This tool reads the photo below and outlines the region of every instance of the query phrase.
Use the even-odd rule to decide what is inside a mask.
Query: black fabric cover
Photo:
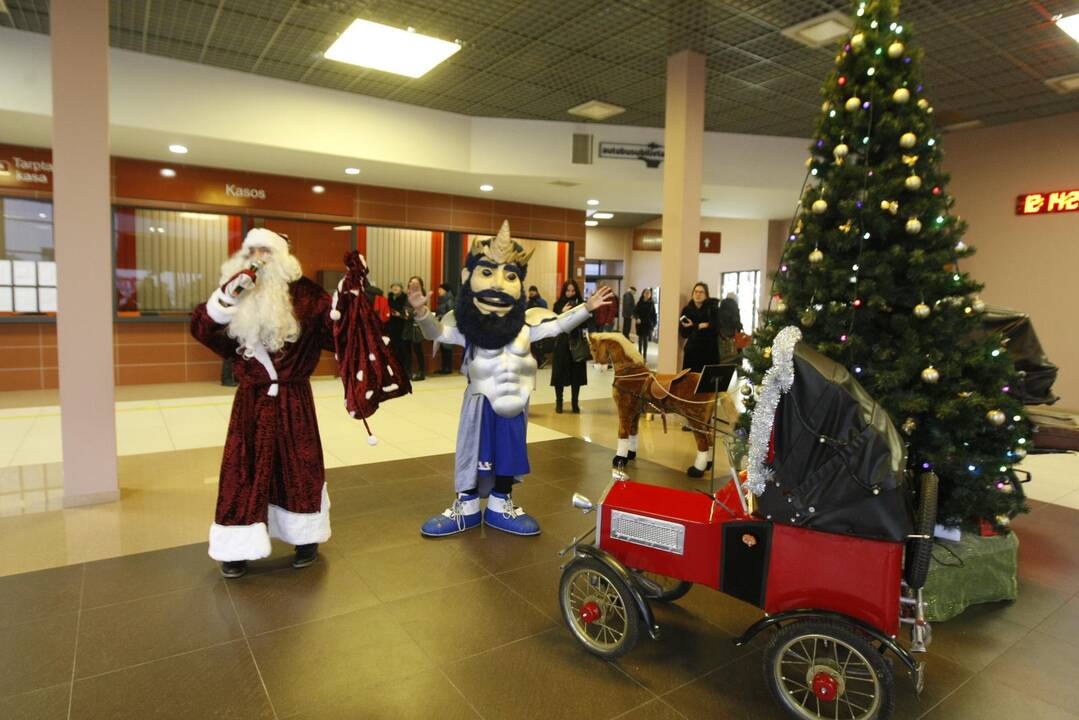
[[[985,334],[1001,333],[1005,340],[1005,347],[1014,364],[1019,376],[1013,381],[1011,393],[1025,405],[1052,404],[1059,399],[1051,390],[1057,377],[1058,367],[1049,361],[1038,339],[1029,315],[1005,308],[989,307],[982,317],[982,324]]]
[[[794,352],[794,382],[779,404],[773,428],[774,456],[772,467],[775,474],[758,500],[760,514],[776,521],[823,531],[898,542],[904,541],[913,530],[911,497],[905,480],[905,447],[885,410],[873,400],[844,367],[800,342]]]

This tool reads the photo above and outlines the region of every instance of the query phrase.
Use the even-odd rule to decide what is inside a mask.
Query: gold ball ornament
[[[847,100],[844,106],[845,110],[852,112],[860,108],[862,101],[857,96],[853,96]]]
[[[817,264],[821,262],[824,258],[823,252],[815,248],[808,256],[808,261],[812,264]]]
[[[917,141],[917,137],[914,133],[908,132],[900,136],[899,144],[902,148],[907,149],[913,148]]]
[[[905,49],[903,43],[896,41],[889,45],[887,52],[889,58],[896,59],[902,55]]]
[[[831,104],[830,101],[826,101],[822,104],[821,109],[822,112],[826,112],[831,108]]]
[[[800,322],[805,327],[811,327],[815,324],[817,317],[816,311],[812,308],[808,308],[800,315]]]
[[[931,313],[931,310],[929,306],[924,303],[920,303],[913,308],[913,313],[917,318],[922,319],[928,318]]]
[[[906,88],[899,88],[893,93],[892,100],[899,104],[904,104],[908,102],[910,98],[910,91]]]
[[[901,427],[902,430],[905,434],[910,435],[916,430],[917,426],[917,422],[911,417],[907,417],[903,423]]]
[[[823,199],[818,199],[812,203],[811,209],[813,213],[818,214],[822,214],[827,211],[828,205],[827,201]]]
[[[770,359],[772,355],[772,349],[770,346],[765,348],[762,352],[763,358]],[[754,388],[755,392],[759,388]]]
[[[992,409],[986,413],[986,417],[989,423],[994,426],[1002,426],[1006,420],[1006,416],[1000,409]]]
[[[787,305],[785,301],[781,299],[775,303],[774,308],[775,312],[780,313],[785,313],[787,310]],[[770,354],[770,349],[767,348],[765,352]]]
[[[850,45],[853,51],[858,51],[864,49],[866,39],[864,33],[857,33],[850,38]]]
[[[922,225],[920,221],[916,218],[909,218],[905,225],[906,232],[909,234],[917,234],[922,230]]]
[[[921,373],[921,377],[922,381],[928,384],[934,384],[938,382],[940,378],[940,374],[938,370],[932,366],[927,366]]]
[[[748,384],[744,384],[740,386],[739,391],[742,396],[748,398],[752,394],[753,390],[752,386]]]
[[[929,108],[929,102],[925,98],[921,98],[916,102],[918,108],[925,110]]]
[[[846,144],[842,143],[834,147],[833,153],[836,158],[845,158],[849,153],[849,148]]]
[[[911,175],[906,178],[905,183],[905,187],[910,190],[916,190],[920,188],[922,183],[921,178],[916,175]]]

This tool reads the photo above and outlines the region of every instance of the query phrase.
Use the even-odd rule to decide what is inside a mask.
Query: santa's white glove
[[[257,277],[256,272],[251,269],[246,269],[237,273],[228,280],[222,285],[221,290],[225,297],[234,302],[249,290],[255,286]]]

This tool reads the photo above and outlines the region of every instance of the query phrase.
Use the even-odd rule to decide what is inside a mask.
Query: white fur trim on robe
[[[330,503],[326,483],[323,482],[320,511],[315,513],[299,513],[291,512],[273,504],[269,505],[268,513],[269,527],[269,535],[292,545],[301,545],[313,543],[324,543],[330,539],[331,531],[329,515]]]
[[[234,301],[232,301],[218,288],[213,293],[206,304],[207,315],[218,324],[227,325],[238,310]]]
[[[218,562],[253,560],[268,557],[271,553],[270,537],[265,523],[260,522],[249,525],[226,526],[215,523],[211,525],[209,536],[209,556]]]

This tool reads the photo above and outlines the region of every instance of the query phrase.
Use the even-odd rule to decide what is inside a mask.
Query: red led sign
[[[1016,215],[1052,214],[1079,211],[1079,189],[1068,190],[1054,191],[1042,193],[1033,193],[1017,196]]]

